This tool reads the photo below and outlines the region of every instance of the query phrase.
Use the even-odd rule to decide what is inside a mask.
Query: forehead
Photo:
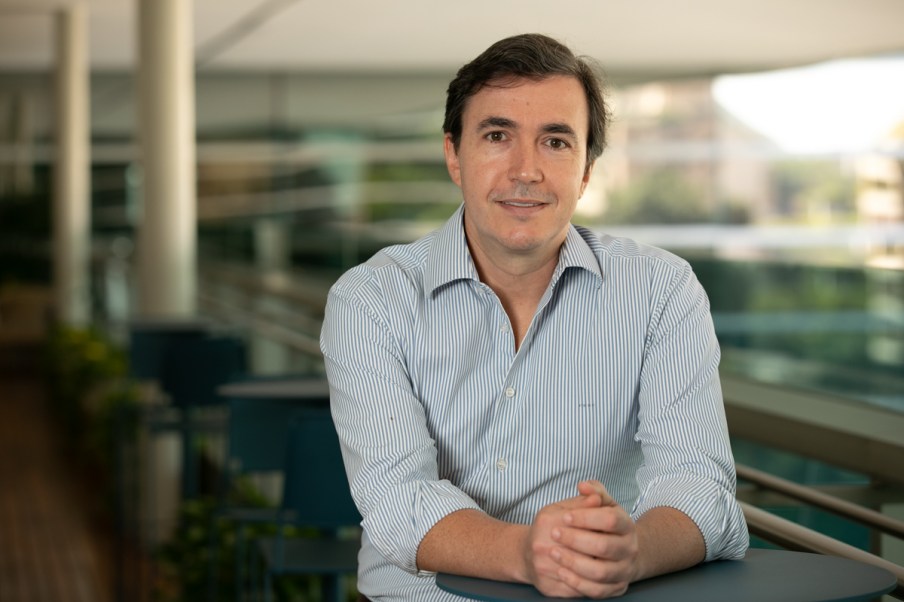
[[[576,77],[556,75],[538,80],[526,78],[509,79],[488,83],[468,99],[462,116],[464,129],[472,129],[488,117],[502,117],[524,126],[560,123],[570,125],[579,135],[586,136],[589,126],[589,110],[585,91]]]

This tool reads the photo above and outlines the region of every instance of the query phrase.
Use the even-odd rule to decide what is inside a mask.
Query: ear
[[[446,133],[444,137],[444,152],[447,169],[451,178],[455,184],[461,187],[461,171],[459,158],[450,134]]]
[[[595,161],[587,166],[583,175],[580,188],[580,193],[579,198],[583,195],[589,182],[593,169],[595,165]]]

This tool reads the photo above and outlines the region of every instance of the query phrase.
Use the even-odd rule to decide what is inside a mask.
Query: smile
[[[515,207],[524,208],[528,208],[543,205],[543,203],[539,202],[530,202],[508,201],[502,201],[502,204]]]

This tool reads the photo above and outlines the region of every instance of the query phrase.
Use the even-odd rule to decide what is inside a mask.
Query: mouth
[[[512,207],[521,208],[531,208],[538,207],[544,205],[544,202],[534,201],[515,201],[500,201],[500,204]]]

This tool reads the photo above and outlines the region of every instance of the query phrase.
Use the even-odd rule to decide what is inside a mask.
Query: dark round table
[[[895,576],[884,569],[860,562],[832,556],[779,550],[750,549],[744,559],[736,561],[716,561],[699,565],[690,569],[634,583],[619,601],[634,602],[847,602],[872,600],[894,589],[897,583]],[[529,585],[500,582],[439,573],[436,584],[445,591],[471,599],[487,602],[529,602],[551,600]]]
[[[305,378],[294,377],[290,378],[267,378],[237,382],[224,385],[217,390],[218,394],[223,397],[236,397],[250,399],[259,399],[299,401],[313,403],[320,403],[328,405],[330,392],[328,381],[324,378]]]

